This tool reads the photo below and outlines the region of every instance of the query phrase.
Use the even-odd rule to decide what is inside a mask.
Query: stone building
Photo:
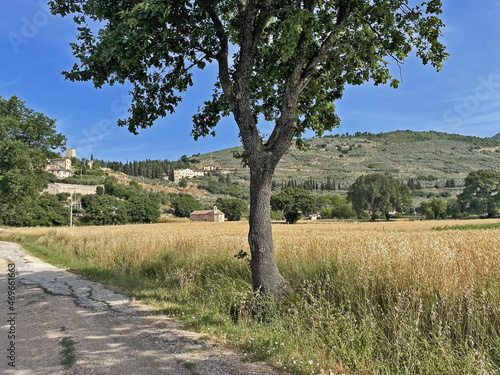
[[[73,172],[69,171],[71,170],[63,169],[57,166],[49,165],[46,169],[47,171],[55,176],[59,179],[62,179],[73,176]]]
[[[224,213],[219,210],[218,210],[216,206],[214,206],[213,210],[203,210],[195,211],[190,214],[190,220],[193,221],[197,221],[218,222],[223,222],[225,221],[225,217]]]
[[[177,182],[181,180],[183,178],[192,178],[196,176],[203,176],[205,173],[202,171],[195,171],[191,169],[180,169],[174,171],[174,181]]]
[[[73,174],[74,168],[72,167],[71,158],[76,156],[76,149],[65,149],[65,157],[62,157],[49,161],[49,165],[47,165],[46,170],[54,175],[60,179],[72,176]],[[59,153],[60,157],[62,155]]]
[[[71,160],[66,158],[61,158],[57,159],[52,159],[51,164],[53,166],[59,167],[60,169],[71,170],[72,168]]]

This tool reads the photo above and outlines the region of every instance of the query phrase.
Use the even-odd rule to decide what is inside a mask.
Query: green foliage
[[[453,219],[457,219],[459,218],[461,214],[461,210],[460,205],[457,199],[451,199],[447,201],[446,214],[447,216],[452,218]]]
[[[101,196],[93,195],[84,205],[82,199],[82,205],[85,209],[86,213],[86,220],[90,223],[96,225],[112,225],[125,224],[129,222],[129,218],[127,214],[127,208],[125,202],[115,197],[108,195]]]
[[[375,220],[378,213],[384,215],[389,220],[389,211],[394,210],[400,212],[411,207],[411,202],[410,193],[407,186],[401,183],[392,177],[379,174],[359,176],[355,182],[348,190],[347,198],[352,204],[359,216],[366,210],[370,212],[371,220]]]
[[[315,198],[310,193],[302,189],[289,187],[278,193],[271,196],[271,206],[273,210],[282,210],[287,223],[294,224],[303,216],[310,214],[314,210],[315,204]]]
[[[160,206],[158,201],[147,196],[138,194],[131,197],[125,201],[125,207],[127,212],[128,218],[131,223],[150,223],[157,222],[160,215]]]
[[[424,181],[435,181],[438,179],[435,176],[431,175],[419,175],[418,177],[417,175],[417,180]]]
[[[461,206],[462,210],[481,215],[486,213],[488,217],[492,217],[497,214],[500,207],[500,173],[492,170],[478,170],[470,173],[465,180],[465,187],[461,194],[458,196],[458,200]]]
[[[484,224],[476,224],[458,225],[448,226],[432,227],[432,230],[438,231],[451,230],[481,230],[496,229],[500,229],[500,223],[488,223]]]
[[[420,181],[417,179],[410,178],[407,183],[408,186],[410,190],[421,190],[422,188]]]
[[[245,191],[236,183],[227,182],[227,178],[221,176],[218,181],[213,180],[203,181],[197,182],[198,188],[206,190],[212,194],[217,195],[228,195],[235,198],[244,199],[248,198],[249,192]]]
[[[322,198],[326,200],[327,206],[320,213],[322,219],[352,219],[357,218],[357,214],[353,207],[351,203],[349,202],[343,197],[336,195],[332,195],[330,196],[321,196],[317,198],[317,201]]]
[[[62,358],[60,363],[65,370],[69,370],[77,361],[76,351],[75,346],[76,342],[70,337],[64,337],[61,341],[62,350],[61,350],[60,354]]]
[[[14,96],[9,99],[0,98],[0,212],[12,216],[18,206],[23,206],[36,198],[41,190],[47,186],[50,176],[45,170],[47,160],[55,155],[54,151],[65,146],[65,137],[55,131],[55,120],[50,119],[41,113],[36,112],[26,107],[24,103]]]
[[[197,210],[201,210],[203,207],[199,201],[192,196],[188,194],[179,194],[172,202],[172,207],[174,208],[174,212],[177,217],[189,217],[190,213]]]
[[[417,212],[425,215],[426,219],[430,220],[439,219],[444,219],[446,215],[447,209],[447,203],[441,199],[435,198],[428,202],[422,202],[420,206],[417,208]]]
[[[85,210],[86,214],[85,220],[89,223],[96,225],[125,224],[128,223],[149,223],[156,222],[160,216],[160,211],[159,200],[157,196],[150,196],[148,192],[144,192],[141,185],[132,180],[128,186],[118,183],[115,177],[107,177],[103,188],[98,185],[97,194],[83,196],[81,200],[82,206]],[[163,198],[160,194],[160,198]]]
[[[239,221],[244,213],[248,213],[248,203],[244,200],[236,198],[230,198],[226,199],[218,198],[215,203],[219,210],[225,213],[225,218],[229,221]]]
[[[128,186],[122,185],[124,184],[119,183],[115,177],[106,177],[104,184],[104,190],[106,194],[119,198],[124,199],[128,199],[135,195],[139,194],[142,190],[142,186],[138,183],[134,181],[130,181]]]
[[[279,122],[285,109],[281,105],[285,93],[295,93],[294,119],[298,121],[296,135],[300,136],[308,128],[320,134],[338,125],[333,102],[342,96],[344,85],[358,85],[371,81],[376,85],[388,83],[395,88],[400,83],[391,76],[388,66],[390,61],[403,62],[413,48],[422,61],[440,70],[447,55],[439,39],[443,23],[438,16],[441,12],[441,2],[433,1],[410,7],[407,2],[372,1],[305,3],[287,1],[269,5],[260,4],[247,8],[228,1],[222,4],[205,1],[196,2],[187,6],[185,2],[169,2],[111,3],[104,1],[51,0],[51,12],[65,16],[75,14],[74,20],[79,26],[78,43],[72,44],[73,54],[81,62],[65,73],[67,79],[74,81],[92,81],[96,87],[129,81],[133,84],[131,117],[118,123],[136,134],[139,129],[151,126],[155,120],[173,112],[181,99],[181,94],[193,84],[191,67],[202,69],[216,59],[220,70],[213,96],[193,119],[193,137],[210,135],[220,118],[233,111],[241,79],[252,95],[248,100],[252,116],[263,115],[266,120]],[[89,26],[89,19],[100,19],[98,33]],[[234,56],[229,56],[228,44],[235,46]],[[292,85],[289,80],[295,74],[297,83]],[[229,64],[230,59],[235,62],[234,70]],[[251,29],[243,20],[253,25]]]
[[[169,181],[174,182],[175,180],[175,171],[173,165],[170,165],[168,177],[169,179]]]
[[[186,178],[182,178],[179,182],[178,185],[179,187],[184,188],[188,186],[188,183]]]
[[[56,181],[58,182],[70,184],[91,185],[101,185],[105,182],[105,178],[103,177],[91,175],[85,175],[81,176],[75,175]]]
[[[96,194],[100,196],[104,195],[105,189],[104,191],[104,187],[99,185],[99,186],[96,187]]]
[[[12,226],[22,226],[26,227],[39,226],[54,226],[69,225],[70,211],[64,200],[62,201],[56,196],[45,193],[24,204],[18,204],[11,210],[0,212],[0,219],[5,225]]]

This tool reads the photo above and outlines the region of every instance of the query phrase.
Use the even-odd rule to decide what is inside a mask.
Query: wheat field
[[[6,229],[1,237],[22,242],[29,238],[32,244],[43,247],[62,257],[84,259],[104,271],[153,280],[150,287],[158,288],[161,302],[173,307],[172,314],[190,306],[201,315],[221,317],[220,328],[224,338],[257,358],[263,358],[291,373],[351,373],[355,374],[432,373],[495,373],[500,371],[500,229],[433,231],[431,227],[462,224],[483,224],[485,220],[451,221],[399,221],[370,223],[346,222],[300,222],[296,225],[272,224],[278,266],[294,292],[292,297],[276,308],[279,316],[262,323],[249,318],[248,308],[251,298],[251,279],[248,263],[235,257],[241,250],[248,253],[247,222],[207,223],[178,220],[162,224],[97,227]],[[193,326],[197,330],[213,333],[214,321]],[[232,323],[226,318],[239,309],[239,319]],[[287,342],[281,348],[274,347],[273,342]],[[254,334],[247,341],[250,328]],[[500,223],[498,219],[487,223]]]
[[[288,265],[332,260],[356,266],[360,276],[368,281],[373,278],[382,277],[395,283],[401,288],[434,288],[444,295],[460,295],[473,288],[475,284],[485,279],[500,279],[500,236],[498,230],[470,230],[430,231],[433,226],[455,225],[457,221],[396,221],[392,222],[361,223],[303,222],[298,225],[273,224],[273,232],[277,261],[286,269]],[[142,263],[167,251],[177,251],[185,258],[195,262],[215,256],[232,257],[241,250],[249,252],[247,240],[248,222],[214,223],[178,221],[164,224],[60,228],[35,228],[7,229],[5,236],[28,235],[40,235],[38,242],[48,247],[94,259],[106,267],[138,269]],[[475,224],[485,222],[481,220],[467,220],[459,224]]]

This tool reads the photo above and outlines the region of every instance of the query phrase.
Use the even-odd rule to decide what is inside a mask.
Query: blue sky
[[[192,116],[203,101],[209,98],[216,75],[216,66],[210,66],[194,77],[195,84],[188,92],[174,114],[158,121],[152,128],[143,130],[136,136],[116,125],[117,119],[126,117],[129,102],[127,86],[106,87],[99,90],[94,89],[91,83],[75,83],[64,80],[61,71],[70,69],[76,61],[71,54],[69,43],[74,42],[77,31],[71,19],[50,15],[45,1],[27,0],[8,0],[0,4],[0,96],[7,98],[16,95],[29,107],[57,120],[57,129],[68,137],[67,147],[76,148],[79,157],[90,157],[91,152],[98,159],[122,161],[152,159],[177,159],[184,154],[204,153],[238,145],[237,128],[232,118],[225,118],[216,129],[217,136],[194,141],[190,136]],[[443,0],[445,25],[443,41],[450,56],[439,74],[430,66],[423,66],[415,56],[410,56],[402,67],[402,81],[399,88],[364,86],[346,88],[343,99],[336,103],[337,111],[342,120],[341,127],[333,133],[364,131],[375,133],[404,129],[420,131],[434,130],[483,137],[490,137],[500,132],[500,8],[499,0]],[[397,79],[400,71],[394,66]]]

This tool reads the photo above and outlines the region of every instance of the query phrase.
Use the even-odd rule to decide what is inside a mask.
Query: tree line
[[[423,202],[416,209],[413,207],[409,184],[404,184],[393,177],[380,174],[365,175],[358,177],[348,190],[346,198],[336,195],[322,195],[315,197],[307,190],[293,186],[287,187],[280,192],[271,196],[271,206],[273,210],[280,211],[287,223],[296,223],[300,218],[319,211],[322,219],[341,219],[368,218],[373,221],[379,218],[390,219],[392,213],[411,214],[415,212],[424,215],[426,219],[458,218],[473,215],[492,217],[497,216],[500,208],[500,172],[489,170],[478,170],[470,173],[466,179],[463,191],[456,198],[447,201],[437,198]],[[447,187],[455,187],[454,180],[447,180]],[[281,218],[278,214],[274,213],[274,218]]]
[[[102,168],[108,168],[116,172],[123,173],[130,176],[150,178],[151,179],[159,179],[167,176],[173,180],[173,173],[175,169],[182,169],[191,168],[191,163],[195,163],[199,161],[194,158],[189,158],[184,154],[178,161],[171,161],[167,159],[160,160],[158,159],[148,159],[141,161],[128,161],[124,163],[116,161],[107,161],[95,159],[95,163]]]
[[[313,191],[328,191],[341,190],[341,185],[339,181],[338,184],[333,177],[327,177],[325,180],[319,181],[313,178],[309,178],[306,180],[297,182],[297,179],[291,179],[285,180],[283,179],[279,182],[273,180],[272,185],[272,191],[283,190],[290,187],[296,188],[300,188],[304,190]]]

